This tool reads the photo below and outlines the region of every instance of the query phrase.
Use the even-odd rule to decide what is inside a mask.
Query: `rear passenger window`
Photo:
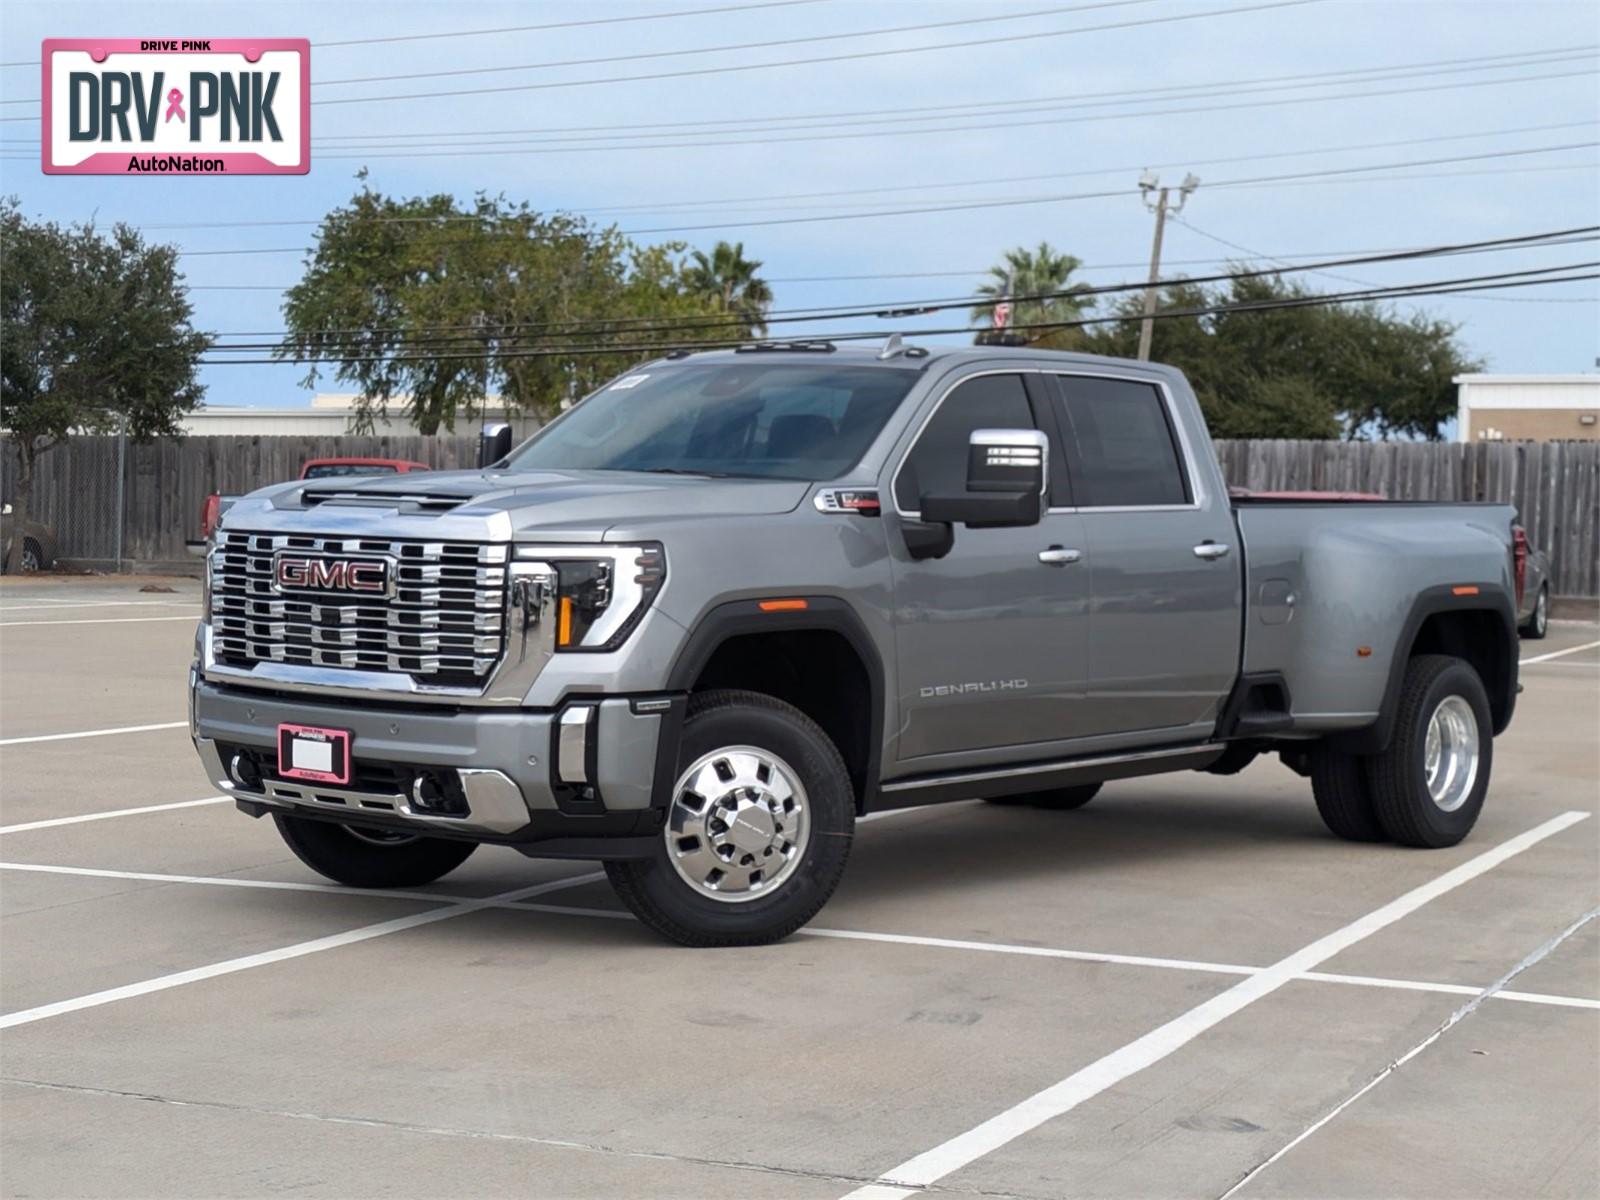
[[[1075,498],[1080,507],[1178,505],[1190,503],[1190,493],[1167,412],[1158,389],[1152,385],[1133,381],[1087,377],[1058,376],[1063,391],[1071,439],[1075,442],[1077,463],[1073,480]]]
[[[993,375],[974,378],[962,383],[946,396],[918,438],[896,477],[894,492],[898,507],[905,512],[917,512],[923,494],[956,495],[965,493],[966,485],[969,435],[976,429],[1032,429],[1036,428],[1024,384],[1019,375]]]

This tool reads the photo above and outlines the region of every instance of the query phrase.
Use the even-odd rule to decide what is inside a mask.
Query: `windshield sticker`
[[[640,374],[626,377],[613,384],[609,390],[625,390],[636,386],[644,382],[649,378],[649,374]]]

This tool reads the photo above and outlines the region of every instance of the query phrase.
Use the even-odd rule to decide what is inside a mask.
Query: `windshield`
[[[514,469],[585,469],[664,472],[820,481],[836,478],[859,460],[918,376],[919,369],[799,363],[738,363],[653,365],[626,375],[588,397],[508,459]]]

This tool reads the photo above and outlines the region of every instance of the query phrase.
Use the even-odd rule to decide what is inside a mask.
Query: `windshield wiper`
[[[689,469],[676,467],[659,466],[644,468],[625,468],[643,473],[654,473],[714,478],[755,478],[758,476],[738,476],[728,473]]]

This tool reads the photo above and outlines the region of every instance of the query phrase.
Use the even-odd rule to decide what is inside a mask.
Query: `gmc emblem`
[[[305,557],[286,552],[278,552],[273,561],[273,587],[278,591],[346,592],[385,595],[390,591],[391,574],[389,561],[385,559],[334,559]]]

